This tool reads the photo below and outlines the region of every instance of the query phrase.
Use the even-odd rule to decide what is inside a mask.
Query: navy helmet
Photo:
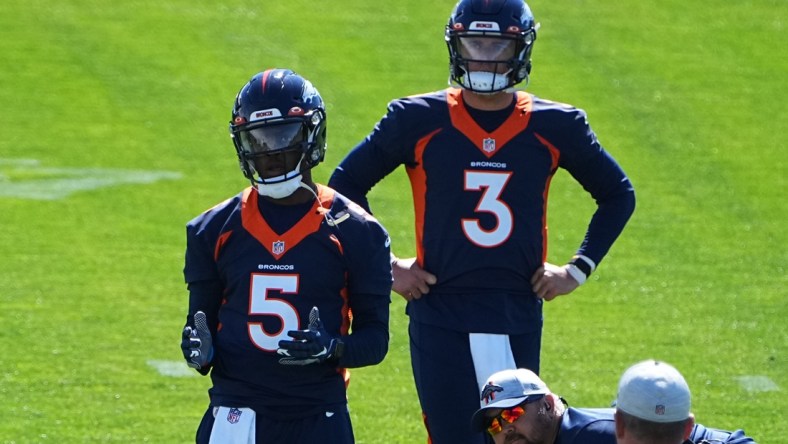
[[[312,168],[321,162],[324,158],[326,147],[326,120],[325,105],[317,89],[306,79],[289,69],[269,69],[253,76],[237,95],[233,107],[229,130],[237,152],[241,169],[246,177],[254,184],[263,182],[255,168],[254,159],[261,156],[295,150],[299,150],[302,154],[297,174]]]
[[[531,54],[538,26],[528,5],[522,0],[459,0],[452,12],[445,30],[445,38],[448,48],[450,60],[450,81],[472,91],[482,93],[493,93],[510,88],[528,78],[531,68]],[[503,65],[506,69],[494,69],[494,77],[484,81],[476,81],[469,66],[470,62],[493,64],[497,67]],[[487,51],[487,55],[475,55],[468,49],[471,43]],[[486,48],[500,48],[507,49],[497,57]],[[485,47],[480,45],[489,39]]]

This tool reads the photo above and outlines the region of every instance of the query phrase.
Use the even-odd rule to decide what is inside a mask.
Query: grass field
[[[185,221],[245,186],[226,128],[234,95],[252,74],[270,66],[291,67],[316,83],[329,108],[329,153],[315,175],[323,183],[343,155],[374,126],[392,98],[444,88],[448,61],[442,34],[453,0],[206,2],[131,0],[125,2],[6,0],[0,10],[0,438],[0,443],[190,442],[207,402],[208,379],[185,370],[178,344],[188,299],[182,276]],[[784,0],[611,2],[533,0],[530,4],[542,26],[534,51],[533,94],[585,108],[603,144],[622,163],[636,187],[639,207],[626,230],[588,285],[547,305],[541,376],[574,406],[609,406],[620,373],[630,364],[652,356],[672,363],[684,373],[693,391],[697,422],[720,428],[743,428],[761,443],[784,443],[788,434],[788,318],[786,161],[788,5]],[[358,443],[424,443],[426,438],[411,378],[403,300],[393,295],[391,351],[382,365],[354,371],[349,397]],[[549,261],[561,263],[569,258],[581,240],[594,204],[566,173],[558,173],[551,189]],[[396,253],[413,255],[412,214],[405,175],[399,171],[372,192],[373,209],[392,234]]]

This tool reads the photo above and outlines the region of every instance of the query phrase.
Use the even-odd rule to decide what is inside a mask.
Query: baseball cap
[[[548,387],[536,374],[529,370],[522,369],[510,369],[497,372],[490,376],[486,382],[481,392],[481,400],[484,405],[472,415],[471,426],[474,430],[483,431],[486,427],[487,418],[484,410],[491,409],[503,409],[512,407],[534,398],[540,398],[550,393]]]
[[[616,408],[632,416],[648,421],[662,423],[684,421],[690,416],[691,400],[690,390],[685,380],[678,370],[666,363],[654,360],[646,360],[631,366],[621,377],[615,404]]]

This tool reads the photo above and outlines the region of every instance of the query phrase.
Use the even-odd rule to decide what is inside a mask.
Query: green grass
[[[49,200],[0,197],[0,443],[190,442],[206,405],[208,378],[162,376],[148,361],[181,361],[179,342],[187,298],[182,276],[185,221],[245,186],[226,129],[234,94],[252,74],[271,66],[291,67],[316,83],[329,107],[329,153],[315,176],[324,183],[334,165],[373,127],[392,98],[445,87],[447,58],[442,29],[453,2],[396,1],[191,2],[134,0],[129,2],[7,0],[0,15],[0,187],[52,177],[45,169],[92,168],[178,172],[183,178],[146,184],[120,184]],[[630,364],[650,356],[670,361],[684,373],[693,389],[695,417],[704,425],[745,429],[761,443],[779,443],[788,432],[786,391],[788,376],[786,188],[786,43],[788,4],[781,0],[624,2],[534,1],[530,4],[541,24],[530,92],[585,108],[602,142],[624,166],[638,190],[638,207],[630,224],[588,285],[547,305],[541,373],[550,386],[576,406],[607,406],[614,396],[618,376]],[[410,372],[404,302],[395,294],[392,305],[392,344],[384,364],[354,371],[349,396],[358,443],[426,442]],[[579,243],[594,205],[566,173],[559,173],[551,187],[549,261],[565,262]],[[373,207],[394,238],[397,254],[413,254],[412,215],[405,176],[400,170],[373,191]],[[773,391],[747,390],[738,378],[765,375],[779,387]]]

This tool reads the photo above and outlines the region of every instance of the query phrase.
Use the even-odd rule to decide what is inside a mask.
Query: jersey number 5
[[[281,293],[297,293],[299,281],[298,275],[289,275],[253,274],[251,283],[249,315],[264,315],[280,317],[281,322],[281,330],[274,332],[268,333],[261,322],[248,322],[248,330],[250,339],[256,346],[266,351],[276,352],[279,341],[292,339],[287,335],[288,330],[299,330],[299,319],[296,309],[285,300],[268,297],[269,290],[277,290]]]
[[[465,191],[484,191],[474,211],[490,213],[496,218],[496,225],[490,230],[484,229],[481,225],[479,219],[471,218],[462,219],[462,228],[465,235],[471,242],[482,247],[496,247],[508,239],[513,229],[513,215],[508,205],[499,198],[511,176],[511,172],[465,171]]]

